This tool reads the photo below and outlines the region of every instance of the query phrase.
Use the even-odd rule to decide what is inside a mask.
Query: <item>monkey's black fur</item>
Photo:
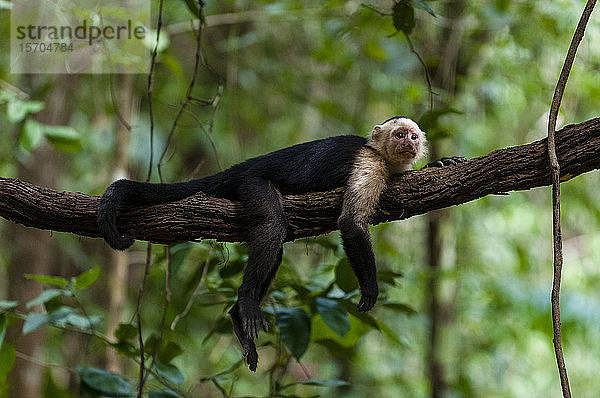
[[[281,207],[273,193],[293,194],[324,191],[345,185],[351,170],[356,151],[367,143],[367,138],[356,136],[337,136],[292,146],[245,161],[217,174],[185,182],[160,184],[123,180],[116,181],[107,188],[101,199],[98,214],[98,225],[106,241],[115,249],[124,250],[133,244],[134,237],[131,233],[123,234],[118,231],[116,224],[117,211],[122,204],[139,205],[161,204],[181,200],[201,191],[211,196],[239,200],[246,204],[247,209],[258,216],[270,214],[270,209],[277,209]]]
[[[265,295],[281,261],[283,244],[287,234],[287,221],[280,199],[280,195],[325,191],[345,185],[352,169],[356,151],[367,143],[367,139],[359,136],[338,136],[296,145],[251,159],[211,176],[186,182],[166,184],[157,184],[123,180],[116,181],[107,188],[100,201],[98,216],[99,229],[107,242],[115,249],[124,250],[133,244],[134,236],[132,232],[123,233],[118,230],[116,222],[117,212],[122,204],[145,205],[166,203],[183,199],[201,191],[211,196],[241,201],[253,225],[248,234],[249,254],[248,262],[238,294],[238,302],[230,311],[235,331],[251,369],[256,370],[257,355],[253,340],[258,334],[260,326],[267,327],[259,304]],[[366,252],[362,249],[348,253],[352,263],[361,264],[366,253],[368,263],[374,263],[370,246]],[[362,287],[367,278],[370,282],[375,279],[374,275],[358,276]],[[370,300],[365,311],[374,305],[374,300]]]
[[[358,136],[337,136],[296,145],[248,160],[214,175],[186,182],[166,184],[155,184],[124,180],[115,181],[107,188],[100,201],[98,213],[98,226],[106,241],[115,249],[124,250],[133,244],[134,232],[121,233],[117,228],[116,217],[121,204],[142,205],[160,204],[180,200],[202,191],[211,196],[240,201],[245,210],[245,216],[251,220],[247,238],[249,249],[248,262],[238,294],[238,301],[230,310],[234,331],[242,346],[244,356],[251,369],[255,372],[258,360],[254,339],[258,336],[261,325],[266,331],[267,326],[259,302],[264,298],[281,262],[283,246],[287,232],[287,218],[281,203],[281,195],[325,191],[347,185],[351,173],[356,166],[357,154],[366,147],[368,151],[377,151],[368,145],[368,139]],[[338,221],[346,254],[359,283],[362,296],[357,309],[368,312],[374,305],[378,295],[375,261],[368,232],[368,223],[364,224],[364,213],[361,223],[354,219],[355,215],[341,216]],[[397,116],[386,120],[384,124],[392,120],[404,117]]]

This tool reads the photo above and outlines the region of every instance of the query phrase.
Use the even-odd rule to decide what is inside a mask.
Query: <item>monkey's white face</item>
[[[372,133],[371,145],[385,157],[392,172],[401,172],[410,169],[413,164],[426,155],[426,141],[425,134],[413,120],[406,118],[391,119],[384,124],[375,126]]]

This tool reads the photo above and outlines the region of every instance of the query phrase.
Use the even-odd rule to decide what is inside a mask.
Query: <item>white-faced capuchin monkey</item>
[[[325,191],[345,186],[342,209],[338,222],[344,249],[359,283],[361,296],[358,306],[359,311],[368,311],[373,307],[378,296],[375,261],[368,231],[370,221],[389,176],[410,170],[414,163],[426,155],[426,137],[416,123],[410,119],[396,116],[373,128],[370,139],[349,135],[332,137],[296,145],[247,160],[215,175],[186,182],[163,184],[145,183],[122,179],[114,182],[105,191],[100,201],[98,213],[98,226],[106,241],[115,249],[123,250],[134,244],[133,232],[124,234],[117,229],[116,215],[121,205],[143,205],[158,204],[180,200],[201,191],[208,195],[241,202],[252,222],[246,239],[249,246],[248,261],[238,293],[238,300],[229,312],[236,335],[241,344],[244,356],[251,370],[256,371],[258,357],[254,341],[258,336],[261,325],[266,332],[267,325],[260,306],[279,267],[287,231],[287,220],[281,201],[281,195]],[[464,161],[464,157],[443,158],[427,166],[442,166]]]

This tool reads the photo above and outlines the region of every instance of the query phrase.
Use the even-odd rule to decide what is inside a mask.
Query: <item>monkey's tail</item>
[[[194,180],[187,182],[167,184],[155,184],[122,179],[116,181],[109,185],[100,200],[98,210],[97,221],[100,232],[108,244],[113,248],[119,250],[125,250],[133,244],[135,239],[134,231],[120,232],[117,227],[117,213],[122,204],[141,205],[151,205],[171,202],[183,199],[201,191],[206,191],[208,182],[203,179]]]

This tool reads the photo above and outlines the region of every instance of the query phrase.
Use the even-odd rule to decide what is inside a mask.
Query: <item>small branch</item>
[[[556,150],[555,132],[559,108],[579,44],[583,38],[586,26],[597,0],[588,0],[575,32],[559,77],[552,101],[548,124],[548,154],[551,168],[552,182],[553,224],[553,237],[554,265],[553,282],[551,300],[555,354],[564,398],[571,398],[571,393],[568,380],[568,376],[561,343],[560,296],[561,275],[563,262],[562,243],[562,236],[560,222],[560,165]]]
[[[71,367],[60,364],[54,363],[48,363],[26,354],[19,351],[15,351],[15,356],[20,359],[37,365],[49,369],[62,369],[70,373],[75,374],[75,370]]]
[[[404,33],[406,39],[409,46],[410,51],[415,55],[422,67],[424,71],[425,76],[429,94],[429,111],[433,111],[433,99],[436,94],[433,90],[430,75],[426,64],[424,60],[421,56],[416,50],[408,34]]]
[[[153,99],[154,75],[156,64],[156,59],[158,54],[158,50],[161,30],[162,28],[163,4],[163,0],[160,0],[159,5],[156,36],[156,42],[152,54],[150,68],[148,75],[148,88],[147,92],[148,98],[148,106],[150,126],[150,149],[149,166],[146,181],[149,182],[151,178],[153,165],[154,143],[154,123],[155,125],[153,110]]]
[[[195,61],[193,70],[189,85],[188,86],[185,100],[180,106],[178,111],[174,119],[165,144],[157,165],[160,181],[162,181],[162,167],[164,159],[178,125],[179,120],[183,114],[184,111],[188,105],[193,99],[192,92],[195,86],[198,72],[202,59],[202,34],[204,26],[200,20],[199,25],[196,35],[196,40]],[[200,12],[203,12],[202,7],[200,4]]]
[[[141,304],[144,291],[151,262],[151,249],[152,245],[148,242],[147,246],[146,259],[142,281],[138,289],[138,292],[136,306],[136,311],[138,338],[138,343],[140,351],[140,366],[139,373],[138,398],[142,398],[143,389],[146,379],[145,354],[145,350],[143,338],[141,311]]]
[[[551,172],[548,164],[546,139],[529,144],[498,150],[458,165],[441,168],[430,168],[406,173],[391,180],[381,199],[373,223],[404,219],[433,210],[468,202],[488,195],[543,186],[551,184]],[[200,193],[181,201],[156,206],[126,207],[119,215],[118,224],[122,231],[134,230],[138,239],[161,243],[170,243],[209,238],[228,242],[244,241],[248,227],[243,215],[243,207],[238,203]],[[0,217],[31,227],[74,233],[79,235],[99,237],[96,219],[99,197],[69,192],[59,192],[14,179],[0,177]],[[298,195],[285,195],[282,201],[289,221],[287,241],[326,233],[337,229],[337,219],[341,208],[342,188],[331,191]],[[557,155],[561,165],[561,176],[563,180],[600,168],[600,119],[593,119],[582,123],[568,126],[556,133]]]

